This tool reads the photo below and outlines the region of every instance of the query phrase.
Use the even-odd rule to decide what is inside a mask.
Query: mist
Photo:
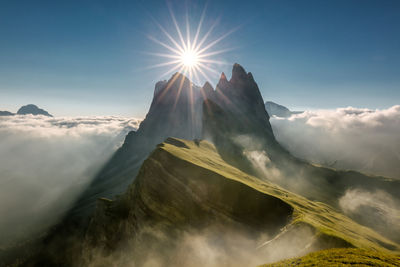
[[[86,248],[91,254],[90,259],[84,263],[78,262],[76,263],[87,266],[111,265],[155,267],[172,266],[188,266],[197,267],[208,266],[212,267],[227,266],[233,267],[246,266],[258,266],[262,264],[271,263],[291,257],[302,256],[310,252],[322,249],[315,244],[315,234],[309,227],[286,227],[276,236],[269,236],[261,232],[257,234],[250,234],[238,229],[231,229],[222,225],[218,226],[211,224],[204,229],[179,231],[178,235],[174,235],[173,241],[166,241],[168,234],[161,231],[156,233],[154,229],[142,229],[135,236],[144,236],[132,244],[118,247],[112,254],[99,249],[90,247]]]
[[[330,167],[357,170],[368,174],[381,175],[400,179],[400,104],[386,109],[378,110],[362,109],[350,107],[333,110],[325,110],[309,111],[286,118],[272,117],[270,120],[276,139],[294,155],[307,160]]]
[[[140,120],[117,117],[73,117],[51,118],[43,116],[24,115],[0,117],[0,246],[6,246],[24,239],[33,237],[57,221],[65,212],[90,181],[102,165],[121,144],[128,131],[135,130],[138,126]]]
[[[368,191],[360,188],[354,188],[346,191],[344,195],[339,200],[340,207],[344,213],[350,217],[362,222],[366,225],[375,228],[380,232],[400,243],[400,232],[399,228],[400,216],[400,201],[389,194],[381,190]]]

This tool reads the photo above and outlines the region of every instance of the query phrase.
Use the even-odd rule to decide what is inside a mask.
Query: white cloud
[[[42,116],[19,115],[0,117],[0,241],[0,246],[6,244],[11,240],[26,237],[56,221],[82,190],[99,169],[102,164],[107,160],[121,143],[128,131],[137,129],[140,120],[111,116],[105,117],[69,117],[51,118]]]
[[[398,225],[400,218],[399,200],[394,198],[389,194],[381,190],[369,191],[359,188],[354,188],[346,191],[344,195],[339,200],[339,204],[344,213],[351,217],[352,217],[366,225],[372,227],[382,233],[386,236],[398,242],[400,231]]]
[[[400,104],[387,109],[377,110],[361,109],[350,107],[333,110],[325,110],[309,111],[286,118],[271,118],[271,123],[277,140],[296,156],[315,162],[343,169],[353,169],[373,174],[400,178]]]

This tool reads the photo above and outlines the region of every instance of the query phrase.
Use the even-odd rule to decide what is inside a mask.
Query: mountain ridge
[[[274,261],[290,256],[298,256],[324,248],[355,247],[388,253],[392,250],[400,251],[399,246],[366,227],[360,225],[323,203],[312,201],[288,191],[276,185],[249,175],[230,165],[221,158],[214,145],[206,141],[191,141],[173,138],[169,138],[159,145],[144,162],[136,179],[124,194],[114,200],[100,199],[94,216],[91,220],[84,237],[78,237],[76,251],[71,253],[76,257],[69,259],[62,254],[53,259],[53,264],[73,260],[70,265],[84,266],[101,262],[103,264],[133,263],[143,265],[149,257],[156,257],[161,266],[176,266],[176,258],[182,257],[180,248],[182,240],[187,234],[201,233],[204,238],[210,238],[214,235],[218,236],[219,242],[228,248],[231,241],[223,233],[240,236],[255,240],[251,248],[247,248],[254,255],[261,256],[259,264],[269,261]],[[285,246],[295,235],[300,235],[297,246],[283,254],[275,255],[276,247]],[[196,266],[195,263],[186,259],[179,264]],[[119,251],[122,245],[124,250]]]

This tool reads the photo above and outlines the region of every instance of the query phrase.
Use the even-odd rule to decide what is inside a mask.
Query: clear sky
[[[294,109],[314,109],[350,106],[373,108],[384,108],[400,103],[400,1],[375,0],[309,1],[242,1],[208,1],[202,35],[213,25],[215,21],[219,21],[210,36],[210,41],[233,29],[238,29],[216,45],[215,49],[235,48],[234,50],[215,56],[228,64],[213,66],[220,72],[224,71],[229,78],[232,64],[237,62],[253,73],[265,101],[271,100]],[[153,36],[164,42],[168,41],[155,22],[159,23],[177,39],[177,35],[165,1],[84,1],[38,1],[0,0],[0,110],[16,111],[23,104],[34,103],[56,115],[119,115],[141,117],[145,115],[152,99],[155,82],[161,79],[168,79],[170,75],[161,77],[169,68],[148,68],[155,64],[165,62],[164,58],[152,56],[146,52],[165,53],[169,51],[147,38]],[[189,20],[194,32],[206,2],[198,1],[172,1],[168,1],[178,21],[184,29],[185,13],[189,14]],[[219,79],[214,75],[210,81],[214,86]]]

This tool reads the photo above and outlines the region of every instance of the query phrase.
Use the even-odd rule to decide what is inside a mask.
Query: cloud
[[[318,163],[341,169],[353,169],[372,174],[400,178],[400,104],[387,109],[379,110],[362,109],[350,107],[333,110],[325,110],[309,111],[286,118],[271,117],[271,123],[277,140],[293,154],[299,157]]]
[[[112,116],[104,117],[69,117],[51,118],[43,116],[23,115],[0,117],[0,246],[29,237],[56,222],[93,177],[100,167],[112,154],[121,143],[128,132],[137,128],[140,120]]]
[[[400,202],[387,193],[381,190],[369,191],[357,188],[347,190],[343,196],[339,200],[339,204],[344,213],[368,226],[373,227],[386,236],[390,238],[394,238],[398,243],[399,235],[398,224],[400,220]]]
[[[135,232],[135,236],[143,236],[138,241],[127,245],[118,246],[116,251],[104,253],[105,250],[89,247],[85,250],[90,253],[89,262],[77,262],[76,265],[93,266],[103,265],[156,267],[169,266],[188,266],[195,267],[208,266],[212,267],[227,266],[235,267],[244,266],[256,266],[281,260],[290,257],[300,256],[320,248],[315,242],[315,234],[309,227],[286,227],[276,236],[269,236],[264,233],[247,233],[238,229],[232,229],[224,225],[211,224],[207,228],[199,230],[191,229],[174,233],[173,241],[169,240],[168,234],[145,229]],[[161,239],[154,238],[155,236]]]

